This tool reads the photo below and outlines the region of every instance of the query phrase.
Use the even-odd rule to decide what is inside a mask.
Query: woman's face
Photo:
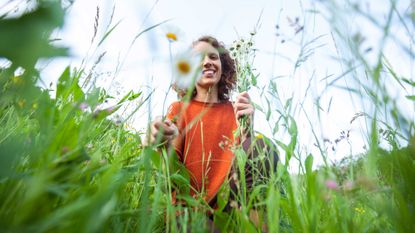
[[[201,72],[201,76],[197,82],[197,86],[204,88],[209,88],[217,86],[219,82],[222,75],[222,68],[219,51],[210,44],[204,41],[200,41],[194,45],[193,50],[202,55]]]

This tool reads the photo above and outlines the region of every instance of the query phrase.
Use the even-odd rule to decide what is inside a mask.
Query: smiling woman
[[[204,36],[193,43],[193,53],[201,55],[200,66],[196,71],[196,81],[192,89],[178,92],[182,100],[175,102],[170,105],[166,120],[159,119],[152,122],[151,129],[151,137],[153,143],[163,142],[168,144],[177,154],[180,160],[189,172],[191,178],[190,182],[192,189],[189,194],[195,197],[201,197],[208,202],[212,200],[229,173],[234,156],[231,147],[241,141],[248,140],[248,136],[237,140],[234,136],[234,132],[238,127],[237,113],[253,117],[254,109],[249,100],[249,95],[245,93],[241,94],[234,106],[229,100],[229,94],[234,89],[236,81],[235,61],[230,56],[226,48],[213,37]],[[192,95],[189,101],[185,101],[186,92]],[[174,133],[178,127],[178,135]]]
[[[247,125],[244,129],[240,123],[242,117],[252,118],[254,114],[254,109],[247,92],[239,93],[234,103],[230,101],[230,95],[236,85],[236,61],[232,59],[226,47],[216,39],[210,36],[204,36],[193,42],[192,52],[201,56],[199,66],[194,75],[196,78],[192,87],[188,87],[186,91],[179,91],[180,100],[172,103],[165,118],[153,121],[151,125],[151,143],[165,145],[176,153],[179,160],[185,167],[190,176],[190,188],[184,191],[180,188],[174,191],[175,197],[172,202],[188,206],[190,200],[201,200],[214,209],[217,205],[217,195],[220,188],[223,184],[228,182],[232,188],[232,197],[236,197],[238,190],[232,184],[239,183],[236,172],[233,168],[236,160],[236,148],[242,148],[248,156],[258,154],[256,150],[252,149],[254,144],[263,142],[257,139],[251,139],[253,125]],[[249,187],[252,180],[253,171],[261,170],[258,167],[252,167],[246,166],[247,172],[243,178]],[[192,69],[186,65],[181,66],[177,65],[177,69],[183,68],[187,73]]]

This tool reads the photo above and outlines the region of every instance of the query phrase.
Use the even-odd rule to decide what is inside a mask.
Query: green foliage
[[[313,128],[319,153],[304,152],[300,146],[301,125],[293,115],[297,106],[293,96],[282,101],[276,82],[271,81],[266,93],[261,93],[267,104],[256,104],[258,110],[264,113],[274,137],[268,138],[260,134],[253,138],[251,150],[257,151],[256,157],[251,157],[249,152],[240,147],[235,148],[235,182],[225,182],[218,194],[215,209],[200,197],[189,197],[190,176],[172,151],[145,146],[139,137],[143,132],[126,131],[121,124],[110,119],[125,103],[141,98],[142,92],[127,92],[113,107],[97,110],[109,96],[104,89],[97,87],[85,91],[80,83],[83,72],[68,66],[59,77],[55,96],[36,85],[39,75],[34,67],[39,58],[48,58],[65,54],[66,50],[50,44],[49,37],[52,30],[63,25],[64,12],[58,1],[39,1],[36,9],[17,18],[0,19],[0,55],[12,63],[0,71],[0,177],[0,232],[207,232],[214,228],[227,232],[412,232],[415,227],[413,220],[415,215],[415,153],[413,120],[403,115],[386,88],[387,77],[396,82],[406,91],[407,85],[414,87],[414,81],[407,77],[400,77],[381,52],[374,67],[362,61],[368,83],[358,82],[358,88],[346,87],[350,94],[361,94],[361,89],[371,97],[367,98],[375,109],[373,115],[361,114],[369,123],[367,151],[358,157],[348,157],[337,163],[329,164],[326,153]],[[236,43],[231,51],[239,59],[240,91],[259,88],[253,64],[253,34],[250,39]],[[292,64],[297,70],[311,55],[317,38],[305,43],[297,61]],[[358,60],[364,59],[354,44],[349,49],[355,52],[353,59]],[[358,70],[353,66],[328,85]],[[385,37],[391,36],[389,31],[391,21],[382,27]],[[289,168],[298,161],[299,173],[293,175]],[[362,39],[361,35],[352,35],[352,41],[360,46]],[[313,167],[320,156],[326,163],[317,169]],[[407,90],[405,97],[412,102],[415,96]],[[114,31],[118,23],[106,33],[100,43]],[[282,139],[274,136],[282,130],[287,134]],[[276,153],[283,159],[279,163],[271,156]],[[137,37],[159,25],[159,23],[139,33]],[[389,148],[384,148],[380,142],[386,142]],[[18,67],[24,69],[17,75]]]
[[[56,56],[61,56],[66,54],[66,49],[54,47],[55,46],[50,45],[48,38],[52,30],[63,25],[64,12],[60,5],[60,1],[39,1],[38,6],[34,11],[25,14],[17,18],[5,19],[0,19],[0,31],[2,35],[0,38],[0,57],[4,57],[10,60],[16,67],[20,66],[31,70],[38,58],[42,57],[46,58]]]

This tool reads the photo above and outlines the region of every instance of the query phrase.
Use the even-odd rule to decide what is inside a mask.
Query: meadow
[[[144,143],[146,132],[126,129],[125,125],[131,115],[138,111],[151,111],[143,107],[152,96],[142,91],[127,91],[109,107],[103,107],[108,99],[112,98],[104,88],[94,84],[96,72],[86,66],[76,67],[69,66],[55,75],[58,79],[56,86],[48,88],[38,85],[42,78],[36,64],[41,59],[54,59],[59,56],[67,56],[69,49],[56,46],[50,39],[51,33],[63,25],[66,12],[60,1],[39,1],[22,14],[13,18],[8,14],[0,16],[0,139],[0,232],[209,232],[208,221],[224,232],[415,232],[415,139],[414,134],[415,80],[414,73],[415,3],[409,0],[404,12],[397,7],[398,1],[384,1],[388,8],[385,17],[379,18],[369,14],[356,2],[341,3],[327,0],[319,3],[326,12],[338,12],[327,17],[331,22],[332,37],[337,47],[334,61],[344,68],[336,77],[318,77],[327,81],[326,88],[337,88],[362,101],[371,111],[357,113],[351,121],[362,121],[365,150],[358,154],[349,154],[340,161],[332,162],[328,157],[335,145],[349,139],[349,132],[343,131],[338,138],[328,140],[317,133],[321,125],[311,122],[309,114],[303,119],[310,120],[311,134],[314,138],[313,150],[305,150],[299,142],[301,128],[295,113],[302,109],[305,98],[282,98],[276,79],[270,78],[265,88],[256,82],[260,75],[254,67],[255,47],[255,33],[239,38],[229,48],[239,63],[239,90],[259,91],[262,100],[255,105],[259,114],[263,114],[270,127],[271,136],[256,133],[256,138],[263,139],[280,157],[276,171],[269,170],[269,177],[255,177],[252,187],[246,186],[244,166],[251,163],[258,164],[270,157],[263,150],[257,159],[249,159],[240,146],[235,148],[239,190],[231,202],[232,210],[225,209],[231,195],[229,185],[225,184],[218,195],[218,207],[214,210],[203,200],[184,195],[185,205],[172,205],[171,190],[189,190],[189,178],[179,162],[168,150]],[[343,26],[351,17],[361,17],[380,31],[380,47],[366,48],[364,32],[353,34]],[[303,38],[298,59],[290,63],[298,70],[315,49],[312,38]],[[393,68],[385,50],[392,44],[413,67]],[[133,110],[121,119],[116,117],[117,113],[134,103]],[[316,116],[325,109],[316,96],[315,101]],[[115,31],[110,27],[103,38],[96,38],[100,44]],[[293,21],[294,29],[302,33],[301,22]],[[342,79],[350,80],[350,86],[336,85]],[[158,27],[157,24],[143,30],[137,37]],[[314,166],[316,158],[324,160],[322,165]],[[294,163],[298,169],[294,173],[289,167]],[[370,52],[370,59],[365,55]]]

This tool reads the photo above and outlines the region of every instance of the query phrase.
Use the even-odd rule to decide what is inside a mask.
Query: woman
[[[193,50],[202,55],[201,70],[200,77],[197,81],[189,102],[178,101],[171,104],[165,120],[157,119],[151,123],[151,142],[155,142],[157,138],[174,148],[180,160],[190,173],[191,195],[195,196],[199,195],[209,203],[213,200],[219,189],[229,175],[234,157],[231,148],[238,143],[249,144],[250,138],[249,128],[254,114],[254,109],[247,92],[239,93],[234,103],[230,102],[230,96],[236,85],[236,77],[235,62],[230,56],[224,45],[214,38],[209,36],[205,36],[200,38],[193,43]],[[234,132],[238,129],[239,120],[243,116],[247,117],[248,127],[238,134]],[[185,92],[180,90],[179,94],[183,97]]]

